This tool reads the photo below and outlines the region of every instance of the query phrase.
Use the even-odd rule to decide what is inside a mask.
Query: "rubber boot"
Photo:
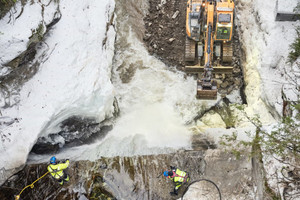
[[[169,193],[172,195],[173,196],[178,195],[178,190],[174,189],[174,191]]]
[[[177,195],[178,195],[178,190],[174,189],[174,194]]]
[[[69,177],[68,174],[65,173],[64,176],[64,181],[67,182],[69,181]]]
[[[58,182],[60,185],[64,185],[62,184],[64,183],[62,179],[59,179]]]

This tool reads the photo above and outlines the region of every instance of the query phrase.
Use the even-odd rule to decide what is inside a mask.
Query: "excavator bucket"
[[[216,81],[213,80],[211,83],[207,84],[202,82],[203,81],[198,80],[197,83],[197,93],[196,97],[199,99],[208,100],[216,100],[217,98],[217,85]]]
[[[213,90],[201,90],[197,89],[197,99],[210,100],[216,100],[217,98],[217,89]]]

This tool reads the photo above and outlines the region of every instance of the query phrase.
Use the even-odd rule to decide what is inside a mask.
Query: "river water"
[[[195,80],[191,77],[185,77],[185,73],[177,71],[174,67],[166,65],[158,59],[149,54],[143,43],[144,26],[143,17],[147,14],[148,8],[148,1],[131,0],[126,2],[117,0],[115,8],[114,24],[116,32],[115,53],[112,65],[112,82],[115,88],[115,94],[119,110],[119,114],[117,118],[113,120],[113,127],[111,131],[107,133],[106,137],[96,140],[94,143],[77,147],[63,149],[58,154],[59,157],[67,157],[80,160],[83,159],[95,160],[101,156],[124,156],[166,153],[173,152],[180,148],[190,149],[191,145],[190,137],[192,133],[190,125],[194,117],[200,112],[216,102],[204,101],[198,101],[195,97]],[[33,155],[29,160],[41,161],[41,157]]]

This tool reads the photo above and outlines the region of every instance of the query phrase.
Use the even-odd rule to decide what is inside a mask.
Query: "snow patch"
[[[42,4],[35,0],[34,3],[28,2],[23,6],[20,0],[15,5],[14,11],[8,13],[1,19],[0,24],[0,47],[1,51],[0,56],[0,66],[1,66],[10,61],[16,57],[27,49],[28,43],[34,31],[38,28],[40,24],[46,25],[50,23],[53,19],[57,10],[57,4],[51,2],[49,5],[44,7],[45,9],[42,8]],[[41,11],[44,10],[44,12]]]
[[[60,7],[62,16],[51,32],[51,37],[46,39],[47,47],[52,50],[47,52],[48,59],[45,59],[36,75],[24,85],[20,92],[20,105],[14,107],[1,110],[2,116],[7,116],[10,118],[17,118],[18,121],[7,126],[1,127],[1,134],[9,135],[10,141],[6,141],[0,144],[0,168],[7,170],[15,168],[24,164],[28,154],[35,142],[39,136],[45,136],[58,130],[60,122],[74,115],[92,117],[99,121],[112,116],[114,109],[113,105],[114,97],[114,88],[110,80],[112,59],[114,52],[114,46],[115,32],[113,26],[109,26],[109,31],[106,30],[106,25],[111,19],[114,9],[114,0],[96,1],[90,0],[84,2],[67,0],[60,2]],[[0,26],[4,36],[11,36],[11,40],[10,45],[1,43],[1,49],[5,49],[1,63],[7,62],[15,57],[17,51],[25,51],[28,38],[31,34],[31,29],[35,29],[42,19],[41,14],[41,7],[38,3],[28,4],[24,8],[23,14],[12,24],[7,24],[7,16],[2,21]],[[9,174],[0,177],[0,183],[6,179]],[[49,20],[49,14],[44,14],[45,21]],[[104,39],[106,39],[106,43],[102,47]],[[45,11],[49,8],[45,6]],[[18,10],[20,5],[17,4]]]
[[[294,10],[299,2],[299,0],[277,0],[278,2],[278,7],[277,11],[281,13],[294,13]]]
[[[289,79],[290,74],[286,74],[286,69],[290,67],[287,63],[287,56],[290,50],[290,45],[296,37],[296,26],[300,25],[300,22],[279,22],[275,21],[276,9],[276,1],[271,0],[265,1],[258,1],[250,2],[246,0],[242,0],[238,5],[237,13],[238,23],[240,24],[241,36],[246,53],[245,74],[246,89],[247,101],[249,105],[246,112],[250,114],[259,114],[263,122],[273,122],[272,117],[266,107],[269,107],[270,111],[275,108],[275,112],[271,114],[276,117],[276,113],[282,115],[282,105],[283,105],[281,93],[282,87],[285,84],[293,84]]]

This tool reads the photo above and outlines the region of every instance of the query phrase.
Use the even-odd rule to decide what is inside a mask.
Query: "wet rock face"
[[[21,199],[37,199],[56,199],[58,200],[79,199],[84,197],[88,199],[131,199],[138,200],[147,199],[168,200],[177,199],[184,195],[188,196],[196,192],[198,195],[201,188],[195,187],[188,188],[188,184],[185,184],[180,188],[178,196],[174,197],[169,194],[173,189],[174,185],[162,175],[162,172],[171,168],[168,166],[175,166],[189,173],[191,178],[190,183],[195,182],[204,178],[213,181],[219,188],[222,194],[222,199],[251,199],[252,192],[251,173],[251,165],[247,157],[236,160],[233,155],[218,150],[198,151],[194,150],[192,151],[179,151],[173,154],[126,157],[102,158],[94,162],[86,161],[72,162],[67,172],[70,176],[70,182],[61,187],[57,182],[48,175],[35,183],[34,188],[28,188],[21,194]],[[20,172],[8,180],[5,184],[0,187],[0,199],[6,200],[13,199],[13,196],[19,193],[21,189],[43,175],[46,171],[47,164],[27,166]],[[214,190],[207,197],[212,196],[216,196],[216,190]]]
[[[11,8],[12,7],[14,6],[15,2],[13,1],[0,1],[0,19],[2,19],[5,15]]]
[[[59,148],[59,144],[54,144],[54,145],[48,142],[43,143],[39,142],[37,142],[33,147],[31,151],[32,153],[39,154],[54,153],[58,152]]]
[[[216,149],[217,147],[217,146],[214,141],[210,140],[203,135],[201,134],[196,134],[198,135],[193,135],[192,138],[192,148],[195,150],[201,150]]]
[[[100,123],[96,122],[94,118],[85,118],[77,116],[72,116],[74,117],[69,118],[61,123],[60,127],[61,131],[57,133],[50,134],[46,137],[39,137],[37,143],[32,147],[32,152],[36,154],[42,154],[53,153],[57,152],[60,148],[65,147],[69,147],[92,143],[96,138],[100,139],[106,136],[108,132],[112,129],[112,125],[106,124],[104,122]]]

